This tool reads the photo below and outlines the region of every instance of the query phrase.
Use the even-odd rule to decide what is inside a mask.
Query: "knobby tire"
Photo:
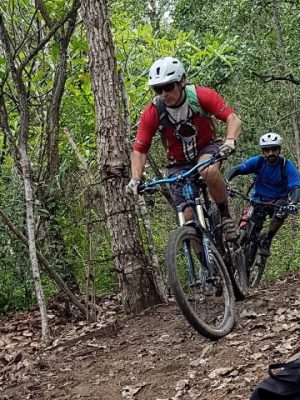
[[[248,293],[248,278],[247,274],[245,258],[244,253],[242,248],[236,249],[233,251],[230,250],[230,245],[226,245],[225,243],[220,246],[225,253],[225,246],[227,246],[227,251],[231,253],[228,255],[224,254],[224,258],[227,260],[226,266],[231,280],[234,293],[236,300],[244,300]],[[213,227],[221,226],[221,219],[219,211],[216,205],[214,203],[212,206],[212,213],[211,218]],[[224,241],[224,238],[221,239]]]
[[[231,265],[228,266],[228,272],[230,276],[232,284],[235,297],[238,300],[244,300],[248,293],[248,279],[247,272],[245,264],[245,256],[242,248],[238,248],[238,249],[231,253],[230,262]]]
[[[256,288],[260,285],[265,269],[266,265],[266,261],[265,257],[261,257],[258,253],[259,249],[257,244],[251,243],[255,247],[250,250],[249,244],[245,244],[244,248],[245,260],[250,263],[246,266],[247,275],[248,279],[248,286],[251,288]]]
[[[228,334],[233,329],[235,317],[234,306],[235,302],[232,285],[229,275],[222,259],[218,251],[210,238],[211,259],[212,257],[215,270],[215,274],[222,287],[211,294],[206,293],[206,288],[203,295],[203,289],[201,285],[192,287],[182,275],[182,269],[186,269],[185,263],[187,257],[182,256],[183,243],[194,243],[196,248],[203,245],[203,239],[194,227],[183,226],[178,228],[170,237],[167,248],[166,265],[169,282],[178,305],[183,315],[194,329],[204,336],[212,340],[216,340]],[[201,300],[208,302],[209,306],[203,306],[204,309],[208,309],[208,313],[214,313],[209,317],[216,321],[216,325],[211,322],[205,321],[203,314],[197,314],[197,309],[196,300],[202,307]],[[204,265],[206,256],[202,246],[203,261],[198,256],[197,263]],[[217,311],[219,304],[221,304],[222,316],[214,316]],[[193,250],[188,250],[188,255],[191,256]],[[185,291],[193,290],[191,294],[186,294]],[[219,289],[222,295],[216,294]],[[192,307],[191,301],[194,303]],[[202,265],[202,270],[205,269]]]

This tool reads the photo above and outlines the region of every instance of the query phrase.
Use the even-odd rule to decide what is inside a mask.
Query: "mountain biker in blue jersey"
[[[283,224],[287,215],[278,214],[272,204],[281,205],[286,205],[290,203],[298,204],[300,200],[300,174],[293,162],[280,156],[281,148],[283,141],[282,137],[276,133],[271,132],[265,134],[260,138],[259,145],[262,151],[262,156],[253,156],[232,169],[227,177],[228,181],[239,175],[257,174],[250,192],[250,199],[253,206],[252,211],[254,213],[263,211],[264,219],[262,217],[260,229],[261,230],[266,217],[269,216],[271,220],[268,231],[261,234],[260,239],[260,254],[266,257],[270,256],[270,249],[272,240]],[[248,207],[245,211],[242,219],[242,223],[247,223],[250,208]],[[270,207],[260,205],[259,202],[266,202],[270,203]]]

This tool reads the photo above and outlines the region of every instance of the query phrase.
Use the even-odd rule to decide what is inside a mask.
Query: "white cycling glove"
[[[138,188],[142,181],[143,180],[137,179],[132,178],[128,184],[127,183],[126,189],[126,193],[129,194],[136,196],[138,195]]]
[[[223,145],[220,146],[219,151],[219,152],[222,157],[226,157],[232,154],[235,150],[235,139],[226,139]]]

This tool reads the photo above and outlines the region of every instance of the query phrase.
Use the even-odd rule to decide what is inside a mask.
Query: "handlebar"
[[[230,187],[228,182],[226,182],[227,191],[228,195],[229,196],[233,198],[235,197],[239,197],[256,205],[259,205],[267,207],[272,207],[283,213],[287,213],[292,215],[296,215],[298,212],[299,205],[297,204],[291,203],[286,205],[282,205],[274,204],[269,202],[255,201],[250,199],[250,197],[237,190]]]
[[[288,204],[287,206],[283,206],[285,209],[286,207],[287,212],[292,215],[296,215],[298,212],[299,205],[297,204]]]
[[[228,195],[228,196],[233,198],[236,197],[240,197],[245,200],[247,201],[251,201],[249,196],[248,196],[237,190],[230,187],[228,181],[225,181],[227,191]]]
[[[199,169],[204,170],[215,163],[226,158],[218,154],[215,155],[205,160],[201,161],[194,166],[189,170],[177,176],[171,178],[167,178],[156,180],[154,179],[148,182],[140,184],[138,188],[138,194],[142,194],[146,192],[151,192],[155,191],[155,187],[162,184],[168,184],[178,182],[184,182],[192,175],[198,172]]]

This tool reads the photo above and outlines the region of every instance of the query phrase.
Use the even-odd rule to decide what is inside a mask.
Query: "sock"
[[[267,234],[266,238],[271,242],[274,237],[276,233],[277,232],[271,231],[270,230]]]

